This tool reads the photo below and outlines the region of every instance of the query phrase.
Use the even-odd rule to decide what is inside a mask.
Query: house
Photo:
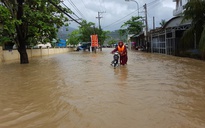
[[[145,37],[144,32],[141,32],[141,33],[133,35],[134,36],[130,37],[130,39],[132,42],[136,42],[135,47],[137,51],[139,48],[145,47],[146,43],[145,45],[145,39],[144,41]]]
[[[180,48],[179,46],[181,42],[180,40],[182,36],[184,31],[188,29],[191,23],[191,21],[188,21],[182,22],[183,17],[184,7],[188,1],[189,0],[173,0],[173,2],[176,2],[176,9],[173,10],[173,16],[175,16],[168,21],[166,23],[163,27],[161,27],[151,30],[147,33],[148,38],[148,42],[146,44],[145,39],[145,32],[141,32],[141,33],[137,35],[133,35],[130,39],[132,41],[136,42],[136,49],[138,49],[140,47],[145,47],[146,51],[155,53],[159,53],[171,55],[179,55]]]
[[[181,40],[180,40],[182,36],[184,31],[185,31],[190,27],[191,23],[191,21],[184,21],[182,22],[183,17],[184,7],[188,1],[189,0],[173,0],[173,2],[176,2],[176,8],[177,9],[173,10],[173,16],[175,16],[168,21],[166,23],[163,27],[156,29],[150,31],[151,47],[151,52],[155,53],[159,53],[171,55],[179,55],[181,50],[180,48]]]
[[[163,27],[153,30],[150,31],[151,39],[151,52],[155,53],[159,53],[171,55],[179,55],[180,47],[179,47],[181,42],[180,40],[182,36],[184,31],[188,29],[190,26],[191,21],[188,21],[182,22],[183,17],[181,16],[176,16],[178,17],[174,17],[167,22],[166,23]]]
[[[182,16],[183,13],[185,8],[184,7],[189,0],[173,0],[173,2],[176,2],[176,8],[177,9],[173,10],[173,16]]]

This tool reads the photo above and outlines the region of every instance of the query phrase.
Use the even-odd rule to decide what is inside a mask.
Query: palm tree
[[[166,20],[162,19],[160,23],[159,23],[161,26],[162,27],[166,24]]]
[[[194,39],[196,39],[196,44],[198,47],[201,53],[202,57],[202,59],[205,59],[205,7],[205,0],[190,0],[185,6],[184,16],[183,21],[188,20],[192,20],[191,25],[191,26],[188,30],[184,32],[182,39],[184,43],[184,45],[193,45]]]

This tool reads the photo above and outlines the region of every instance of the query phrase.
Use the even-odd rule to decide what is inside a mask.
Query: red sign
[[[91,47],[98,47],[98,36],[96,35],[91,35]]]

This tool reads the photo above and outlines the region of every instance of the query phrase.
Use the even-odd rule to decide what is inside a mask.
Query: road
[[[128,64],[115,69],[109,64],[112,60],[111,48],[106,48],[96,53],[87,52],[87,51],[72,52],[30,59],[30,64],[22,65],[17,61],[6,62],[0,65],[0,122],[0,128],[93,128],[205,128],[205,122],[205,62],[199,60],[156,54],[134,51],[128,51]]]

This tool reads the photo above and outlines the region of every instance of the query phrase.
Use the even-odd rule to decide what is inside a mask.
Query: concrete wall
[[[69,52],[75,50],[72,48],[49,48],[47,49],[27,49],[27,53],[29,58],[33,57],[44,56],[48,55],[57,54]],[[2,46],[0,46],[0,63],[3,62],[11,60],[20,60],[20,56],[18,50],[4,50],[3,51]]]
[[[0,47],[0,64],[2,62],[3,58],[3,49],[1,45]]]

